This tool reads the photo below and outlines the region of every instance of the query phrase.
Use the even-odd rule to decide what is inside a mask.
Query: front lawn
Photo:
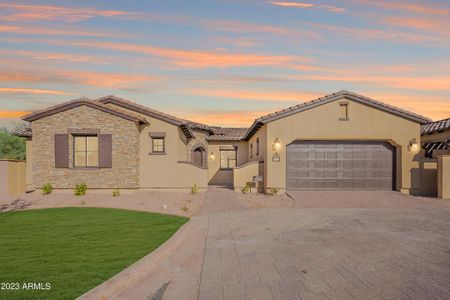
[[[187,218],[142,212],[100,208],[56,208],[48,209],[0,213],[0,299],[73,299],[98,285],[157,248],[178,230],[186,222]],[[10,290],[18,286],[19,290]]]

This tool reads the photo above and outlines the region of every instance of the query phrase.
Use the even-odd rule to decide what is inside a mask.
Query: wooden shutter
[[[55,168],[69,168],[69,139],[68,134],[55,134]]]
[[[112,168],[112,135],[110,134],[101,134],[98,136],[99,146],[99,167],[102,168]]]

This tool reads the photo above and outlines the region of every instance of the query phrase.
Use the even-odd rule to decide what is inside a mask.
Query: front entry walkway
[[[117,299],[162,299],[373,299],[408,299],[413,298],[450,299],[450,206],[434,205],[433,199],[427,206],[406,205],[405,200],[417,201],[414,197],[401,198],[401,204],[390,207],[349,208],[349,202],[342,208],[336,207],[306,208],[302,205],[289,208],[271,209],[246,209],[237,201],[235,191],[217,187],[209,187],[204,207],[189,223],[191,227],[180,244],[148,274],[138,282],[131,283],[117,295]],[[382,203],[399,201],[393,193],[384,195]],[[324,197],[310,193],[309,197]]]

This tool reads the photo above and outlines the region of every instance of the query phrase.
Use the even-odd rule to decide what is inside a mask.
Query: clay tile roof
[[[290,107],[286,109],[257,118],[244,136],[244,139],[248,140],[263,124],[304,111],[311,108],[343,98],[347,98],[354,101],[377,108],[378,109],[388,112],[419,123],[424,124],[431,122],[431,119],[425,117],[379,101],[345,90],[340,91],[300,104]]]
[[[211,127],[214,133],[214,134],[207,137],[207,140],[214,141],[234,141],[241,140],[244,136],[248,129],[249,128],[233,128],[215,127]]]
[[[32,113],[25,116],[21,118],[26,121],[31,122],[47,116],[48,116],[67,110],[80,106],[85,105],[102,111],[131,121],[145,124],[147,122],[144,118],[132,113],[119,109],[109,107],[101,103],[84,98],[80,98],[60,104],[41,110]]]
[[[421,133],[422,135],[429,134],[436,132],[441,132],[446,130],[450,130],[450,118],[445,119],[433,122],[423,125],[421,129]]]
[[[210,134],[212,134],[211,127],[207,125],[183,119],[170,115],[154,109],[152,109],[134,102],[118,97],[111,95],[104,97],[95,100],[101,103],[106,104],[111,103],[136,112],[156,118],[177,126],[180,126],[183,131],[187,137],[194,137],[192,130],[194,129],[206,131]]]

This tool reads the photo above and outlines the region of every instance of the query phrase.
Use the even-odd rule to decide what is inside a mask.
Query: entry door
[[[391,190],[395,189],[395,154],[394,147],[387,143],[379,142],[354,142],[332,141],[298,141],[287,146],[287,157],[286,161],[287,165],[286,188],[292,190]]]

